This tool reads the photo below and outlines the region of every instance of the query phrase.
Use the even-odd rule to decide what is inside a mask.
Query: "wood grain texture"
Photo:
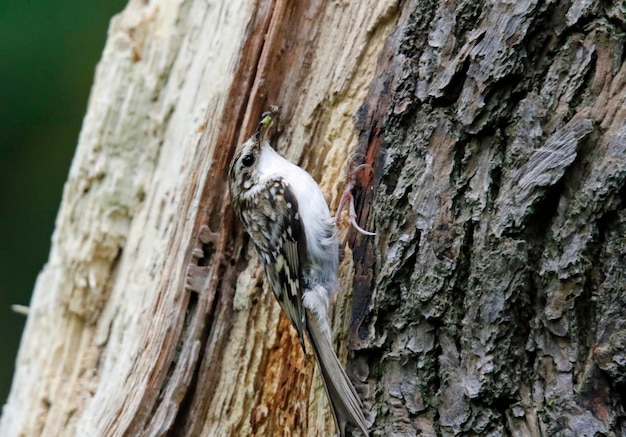
[[[315,1],[183,2],[133,0],[111,23],[107,45],[99,65],[81,135],[59,213],[50,258],[37,283],[19,356],[12,391],[0,423],[0,435],[82,436],[189,435],[326,435],[335,429],[312,357],[304,356],[271,293],[264,289],[260,268],[229,208],[225,180],[227,165],[236,144],[251,133],[260,113],[271,103],[282,106],[278,149],[310,170],[322,184],[330,202],[337,202],[348,157],[356,145],[351,117],[362,102],[375,67],[378,50],[394,25],[397,9],[394,2],[370,2],[361,5]],[[337,306],[337,321],[349,319],[349,290],[344,291]],[[346,355],[344,331],[339,339]]]

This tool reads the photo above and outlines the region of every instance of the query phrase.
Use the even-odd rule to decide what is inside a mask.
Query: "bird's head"
[[[262,116],[255,133],[246,141],[242,144],[238,146],[230,164],[228,175],[229,188],[233,204],[237,204],[241,195],[249,190],[259,182],[259,164],[262,148],[267,132],[273,123],[273,117],[279,110],[277,106],[272,106],[269,111],[264,113]]]
[[[258,164],[261,152],[261,144],[257,134],[255,134],[237,148],[230,164],[228,175],[229,188],[232,200],[237,201],[242,194],[251,188],[257,183],[259,178],[258,171]]]

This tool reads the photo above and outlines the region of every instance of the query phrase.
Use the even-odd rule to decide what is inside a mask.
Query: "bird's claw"
[[[335,224],[338,222],[339,217],[346,202],[349,202],[349,215],[351,224],[356,230],[364,235],[371,236],[375,236],[376,233],[365,230],[356,223],[357,216],[354,205],[354,198],[352,194],[352,190],[356,183],[356,172],[364,168],[368,168],[372,171],[372,167],[368,164],[361,164],[352,170],[350,173],[339,203],[334,220]]]

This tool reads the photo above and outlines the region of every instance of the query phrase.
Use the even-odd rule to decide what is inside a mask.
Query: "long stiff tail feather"
[[[341,437],[345,437],[345,426],[350,423],[359,429],[365,437],[369,436],[368,430],[362,410],[363,405],[338,358],[335,353],[332,345],[330,325],[328,315],[328,295],[326,291],[322,290],[308,290],[304,293],[303,302],[307,315],[307,333],[318,363],[334,417],[340,432]]]

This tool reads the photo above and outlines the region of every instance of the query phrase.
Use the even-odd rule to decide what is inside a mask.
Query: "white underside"
[[[258,187],[263,187],[266,181],[277,178],[281,178],[288,184],[298,200],[299,213],[305,232],[311,271],[307,273],[317,277],[322,285],[329,288],[328,293],[334,292],[338,263],[338,247],[334,223],[331,217],[329,209],[323,194],[317,183],[306,171],[282,157],[265,142],[262,146],[258,167],[259,175]]]

